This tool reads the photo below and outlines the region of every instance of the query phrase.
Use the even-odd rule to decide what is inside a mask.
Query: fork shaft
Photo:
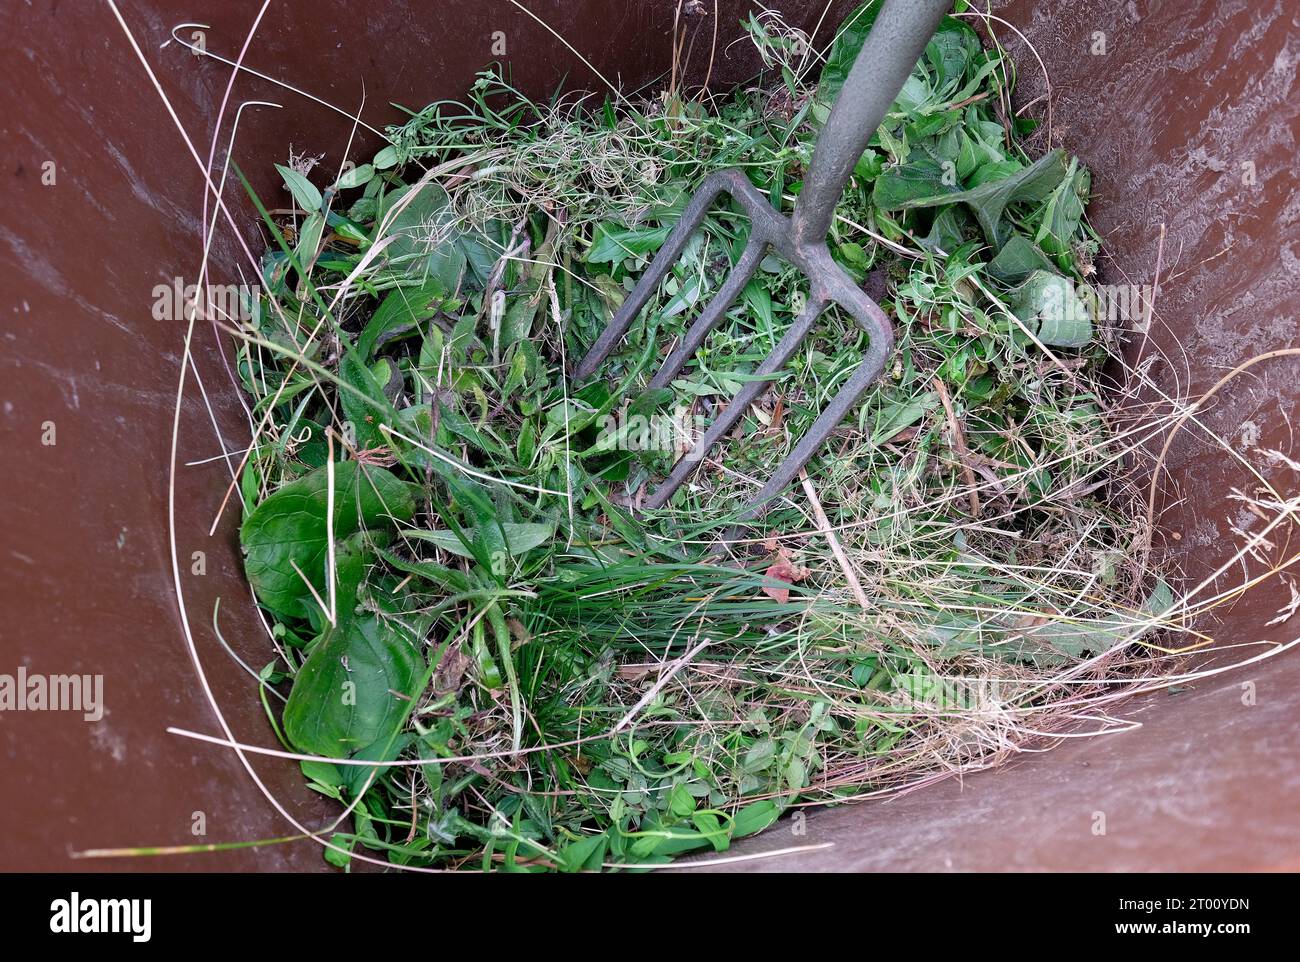
[[[856,164],[919,59],[943,17],[952,5],[951,0],[885,0],[817,139],[812,159],[791,219],[796,246],[823,242],[828,233],[835,207]]]

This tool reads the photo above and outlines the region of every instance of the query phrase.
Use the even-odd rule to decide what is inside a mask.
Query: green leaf
[[[1062,667],[1090,655],[1098,654],[1126,641],[1130,641],[1152,630],[1143,623],[1148,618],[1161,618],[1174,606],[1175,601],[1171,587],[1161,579],[1156,584],[1138,612],[1115,612],[1102,618],[1077,620],[1052,620],[1024,631],[1020,639],[1018,657],[1042,667]]]
[[[817,89],[814,112],[819,122],[824,122],[839,93],[878,14],[881,4],[875,0],[868,0],[846,17],[840,27],[821,73]]]
[[[300,230],[298,243],[295,248],[295,258],[304,271],[309,271],[318,253],[325,225],[325,218],[320,212],[314,211],[304,219]]]
[[[942,208],[935,217],[930,233],[926,237],[917,239],[920,245],[929,249],[941,251],[945,254],[951,254],[966,241],[966,228],[971,219],[963,207],[955,206]]]
[[[401,264],[408,274],[440,281],[445,292],[454,293],[458,290],[467,268],[467,258],[458,243],[461,233],[456,226],[458,219],[445,190],[437,184],[426,183],[415,187],[404,187],[384,196],[378,211],[377,221],[382,225],[385,235],[396,235],[386,252],[395,260],[401,259]],[[389,220],[385,219],[413,190],[415,195]]]
[[[970,189],[954,192],[935,189],[928,196],[924,192],[925,183],[933,176],[933,161],[919,160],[906,167],[918,166],[919,170],[910,175],[899,172],[907,187],[895,185],[882,195],[879,190],[884,174],[873,192],[873,200],[882,210],[915,209],[958,203],[965,203],[976,216],[990,244],[1000,249],[1008,239],[1002,223],[1004,213],[1011,203],[1037,203],[1047,198],[1066,176],[1067,168],[1063,152],[1055,149],[1030,166],[1001,178]]]
[[[408,698],[418,694],[412,691],[424,662],[415,642],[397,623],[374,616],[339,613],[338,624],[325,630],[297,674],[284,711],[284,732],[297,750],[339,759],[386,739],[396,736],[407,715]]]
[[[962,193],[960,188],[955,182],[955,170],[949,179],[950,183],[945,183],[945,170],[942,165],[924,154],[918,154],[905,165],[886,168],[874,182],[871,201],[877,208],[887,211],[897,210],[915,206],[922,207],[944,203]]]
[[[277,164],[276,168],[299,207],[308,212],[319,212],[323,205],[321,192],[309,181],[306,176],[286,166]]]
[[[670,404],[676,395],[670,388],[655,388],[645,390],[634,399],[629,407],[629,414],[638,415],[650,415]]]
[[[968,68],[981,49],[980,39],[971,27],[959,20],[947,16],[942,22],[935,34],[927,44],[924,54],[925,60],[935,74],[935,86],[937,90],[954,89],[962,81]]]
[[[702,835],[706,836],[713,846],[714,850],[719,852],[724,851],[729,847],[732,835],[731,827],[724,827],[717,815],[709,811],[698,811],[691,814],[691,821]]]
[[[316,604],[295,565],[324,599],[326,590],[327,467],[321,467],[277,490],[253,510],[242,524],[240,536],[246,556],[245,570],[261,604],[284,617],[302,618]],[[388,529],[394,520],[405,521],[413,517],[414,505],[410,487],[380,467],[361,468],[355,461],[337,463],[335,473],[333,526],[336,540],[344,540],[362,529]]]
[[[339,178],[336,184],[337,189],[351,189],[365,186],[375,176],[375,167],[371,164],[364,164],[345,171]]]
[[[1045,345],[1075,348],[1085,347],[1092,340],[1092,325],[1087,307],[1078,296],[1071,281],[1056,273],[1037,270],[1009,296],[1008,304],[1017,317],[1035,332],[1039,340]]]
[[[768,768],[775,759],[777,750],[776,742],[768,737],[763,737],[755,741],[745,754],[742,763],[742,767],[745,772],[751,774],[762,772]]]
[[[758,319],[760,323],[760,330],[770,332],[774,330],[775,323],[771,293],[768,287],[758,280],[750,280],[743,289],[743,298],[747,307]],[[849,245],[841,245],[841,252],[844,247]]]
[[[508,458],[508,452],[504,447],[487,433],[479,431],[472,422],[458,411],[441,401],[436,401],[439,412],[440,432],[445,431],[448,435],[460,438],[469,442],[476,448],[501,458]]]
[[[584,837],[571,842],[556,853],[560,871],[570,873],[580,871],[584,869],[599,870],[609,843],[607,832],[596,835]]]
[[[918,397],[905,400],[891,400],[882,403],[876,416],[876,424],[871,436],[872,445],[880,445],[886,443],[898,434],[918,421],[928,412],[939,404],[938,394],[927,391]]]
[[[522,350],[514,350],[507,378],[501,390],[501,398],[503,402],[508,400],[518,388],[524,384],[528,369],[528,357]]]
[[[733,818],[732,833],[734,839],[752,835],[765,829],[774,823],[779,817],[781,813],[781,807],[774,801],[768,799],[752,803],[739,810]]]
[[[1001,181],[1016,174],[1025,169],[1025,165],[1015,159],[999,159],[979,165],[970,175],[966,181],[968,187],[973,188]]]
[[[669,813],[678,818],[685,818],[695,811],[696,802],[685,783],[679,783],[674,786],[669,795],[668,802]]]
[[[431,278],[418,287],[399,287],[390,292],[381,303],[358,338],[357,349],[364,359],[369,360],[376,345],[384,335],[408,330],[414,332],[419,321],[431,313],[435,302],[441,301],[446,292],[440,279]]]
[[[554,534],[554,526],[540,523],[501,522],[499,526],[489,525],[483,528],[489,537],[499,542],[504,532],[504,548],[513,556],[517,557],[548,542]],[[464,542],[477,543],[480,532],[478,527],[468,527],[461,530],[464,540],[453,531],[439,530],[405,529],[402,534],[407,537],[412,537],[432,542],[450,553],[461,557],[474,558],[475,554]]]
[[[641,256],[658,250],[666,240],[671,230],[670,226],[634,228],[626,228],[607,222],[603,222],[597,226],[593,243],[585,258],[586,263],[592,264],[601,263],[618,264],[630,257]]]
[[[342,833],[334,833],[331,837],[330,842],[333,848],[323,848],[323,856],[326,862],[336,867],[347,868],[351,861],[351,853],[356,842]]]
[[[536,431],[532,420],[525,420],[521,426],[517,441],[516,452],[519,465],[525,468],[531,468],[536,451]]]
[[[339,373],[341,380],[355,390],[340,390],[339,395],[345,418],[352,426],[358,448],[368,449],[386,446],[389,440],[378,427],[380,423],[396,424],[397,415],[384,392],[384,387],[362,360],[357,350],[350,350],[345,352],[339,364]]]
[[[1077,159],[1072,159],[1067,176],[1050,196],[1044,206],[1041,222],[1034,239],[1046,252],[1059,258],[1069,254],[1084,215],[1084,200],[1089,190],[1089,177],[1087,171],[1079,169]]]
[[[1053,264],[1032,241],[1018,234],[1013,235],[988,265],[989,276],[1005,284],[1017,284],[1023,281],[1036,271],[1054,272]]]

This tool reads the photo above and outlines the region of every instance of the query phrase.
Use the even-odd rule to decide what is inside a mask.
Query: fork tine
[[[786,488],[858,402],[883,370],[886,351],[871,351],[830,403],[821,413],[812,426],[799,441],[793,450],[772,475],[738,518],[741,522],[761,516],[770,502]]]
[[[647,508],[656,509],[662,507],[683,482],[693,473],[708,450],[730,430],[753,402],[770,387],[768,380],[754,380],[746,383],[731,402],[713,422],[688,454],[677,461],[668,477],[655,490],[646,502]],[[771,374],[783,368],[806,337],[827,303],[823,300],[810,300],[804,310],[756,372],[759,376]]]
[[[767,244],[752,234],[739,260],[719,290],[693,324],[680,344],[669,356],[649,384],[649,389],[662,388],[671,382],[732,305],[757,268],[766,253]]]
[[[608,325],[577,366],[575,376],[580,379],[589,377],[608,356],[622,339],[631,324],[680,255],[692,235],[703,220],[714,200],[731,185],[730,172],[724,171],[707,177],[682,213],[677,223],[643,275]]]

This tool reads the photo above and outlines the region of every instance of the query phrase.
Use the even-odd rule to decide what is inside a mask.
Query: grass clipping
[[[484,74],[465,103],[436,103],[389,132],[389,145],[321,191],[301,157],[279,168],[292,206],[259,204],[271,243],[262,265],[266,287],[243,334],[239,372],[261,426],[240,479],[248,576],[273,622],[277,657],[260,680],[287,700],[270,718],[314,789],[352,808],[354,831],[333,836],[341,852],[369,851],[400,866],[570,870],[664,864],[680,854],[721,851],[799,805],[886,794],[995,763],[1034,739],[1102,715],[1100,706],[1159,662],[1147,649],[1171,625],[1172,590],[1145,568],[1147,530],[1125,468],[1142,437],[1101,375],[1119,340],[1087,283],[1098,245],[1084,218],[1088,172],[1058,150],[1033,157],[1018,144],[1035,126],[1009,113],[1011,63],[959,19],[945,21],[845,189],[828,244],[833,255],[893,316],[899,344],[883,378],[760,523],[734,529],[729,522],[860,363],[867,335],[832,309],[785,370],[663,511],[641,510],[643,497],[746,381],[800,311],[807,292],[799,272],[770,255],[717,330],[666,391],[643,387],[745,246],[747,221],[724,204],[712,212],[617,353],[589,384],[568,375],[665,239],[693,188],[710,171],[737,166],[789,212],[819,128],[869,25],[869,13],[842,28],[814,87],[801,39],[768,13],[746,24],[776,79],[720,99],[531,103],[496,75]]]

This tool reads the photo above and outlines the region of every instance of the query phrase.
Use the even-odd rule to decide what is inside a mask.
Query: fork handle
[[[946,12],[951,8],[952,0],[886,0],[866,38],[819,135],[792,218],[796,244],[823,242],[828,234],[834,210],[859,158],[908,78]]]

